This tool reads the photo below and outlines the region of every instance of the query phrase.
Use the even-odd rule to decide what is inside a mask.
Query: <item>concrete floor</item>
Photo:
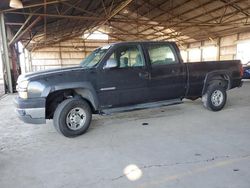
[[[210,112],[203,108],[200,99],[194,102],[187,100],[184,104],[157,109],[145,110],[107,116],[96,116],[89,131],[85,135],[72,139],[66,138],[58,134],[53,128],[52,121],[48,121],[46,125],[34,125],[24,124],[16,118],[12,104],[13,94],[0,99],[0,188],[54,187],[53,188],[61,187],[124,188],[130,187],[195,188],[250,188],[250,82],[246,82],[242,88],[233,90],[228,92],[228,101],[226,107],[221,112]]]

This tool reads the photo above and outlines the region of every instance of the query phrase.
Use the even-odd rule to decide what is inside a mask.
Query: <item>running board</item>
[[[175,99],[173,100],[169,100],[154,102],[139,104],[123,107],[111,108],[102,110],[101,113],[102,114],[109,115],[114,113],[125,112],[137,110],[147,109],[150,108],[154,108],[159,107],[172,105],[179,104],[183,103],[181,99]]]

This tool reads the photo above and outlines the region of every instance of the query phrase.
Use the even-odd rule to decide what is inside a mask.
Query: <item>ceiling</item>
[[[114,40],[120,41],[137,40],[173,40],[180,44],[184,44],[192,42],[211,39],[241,32],[250,31],[250,0],[180,0],[176,1],[172,0],[31,0],[23,0],[24,9],[12,9],[8,6],[9,0],[1,0],[0,5],[0,12],[4,12],[6,25],[11,28],[14,35],[17,33],[16,38],[12,42],[20,40],[31,50],[55,44],[86,33],[90,33],[97,31],[107,34]]]

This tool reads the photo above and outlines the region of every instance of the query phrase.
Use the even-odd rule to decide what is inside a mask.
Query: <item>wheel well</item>
[[[69,89],[65,90],[61,90],[50,93],[46,98],[46,119],[53,119],[54,113],[58,105],[63,101],[67,99],[77,97],[86,100],[86,101],[89,105],[92,111],[92,112],[96,112],[95,111],[90,101],[89,101],[78,94],[72,89]]]
[[[213,83],[217,83],[218,85],[222,85],[226,90],[230,89],[230,81],[229,76],[224,74],[222,74],[214,76],[209,80],[208,85],[211,85]]]
[[[227,90],[230,89],[231,85],[229,76],[225,74],[221,74],[213,76],[212,77],[208,79],[204,86],[203,91],[202,93],[204,94],[209,86],[210,85],[215,83],[224,87],[226,91]]]

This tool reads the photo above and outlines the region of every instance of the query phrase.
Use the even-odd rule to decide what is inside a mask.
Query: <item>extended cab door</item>
[[[98,93],[101,105],[101,108],[117,107],[124,106],[141,103],[146,100],[148,95],[147,90],[147,81],[149,77],[148,70],[146,66],[142,49],[140,45],[132,44],[123,44],[114,47],[104,60],[103,65],[99,73],[98,78],[97,87],[98,85]],[[118,67],[105,69],[105,65],[108,60],[117,61]]]
[[[147,54],[147,58],[151,66],[151,78],[149,81],[149,96],[152,102],[153,101],[166,100],[180,98],[185,95],[186,75],[185,67],[178,57],[176,51],[178,48],[171,43],[148,43],[144,46]]]

